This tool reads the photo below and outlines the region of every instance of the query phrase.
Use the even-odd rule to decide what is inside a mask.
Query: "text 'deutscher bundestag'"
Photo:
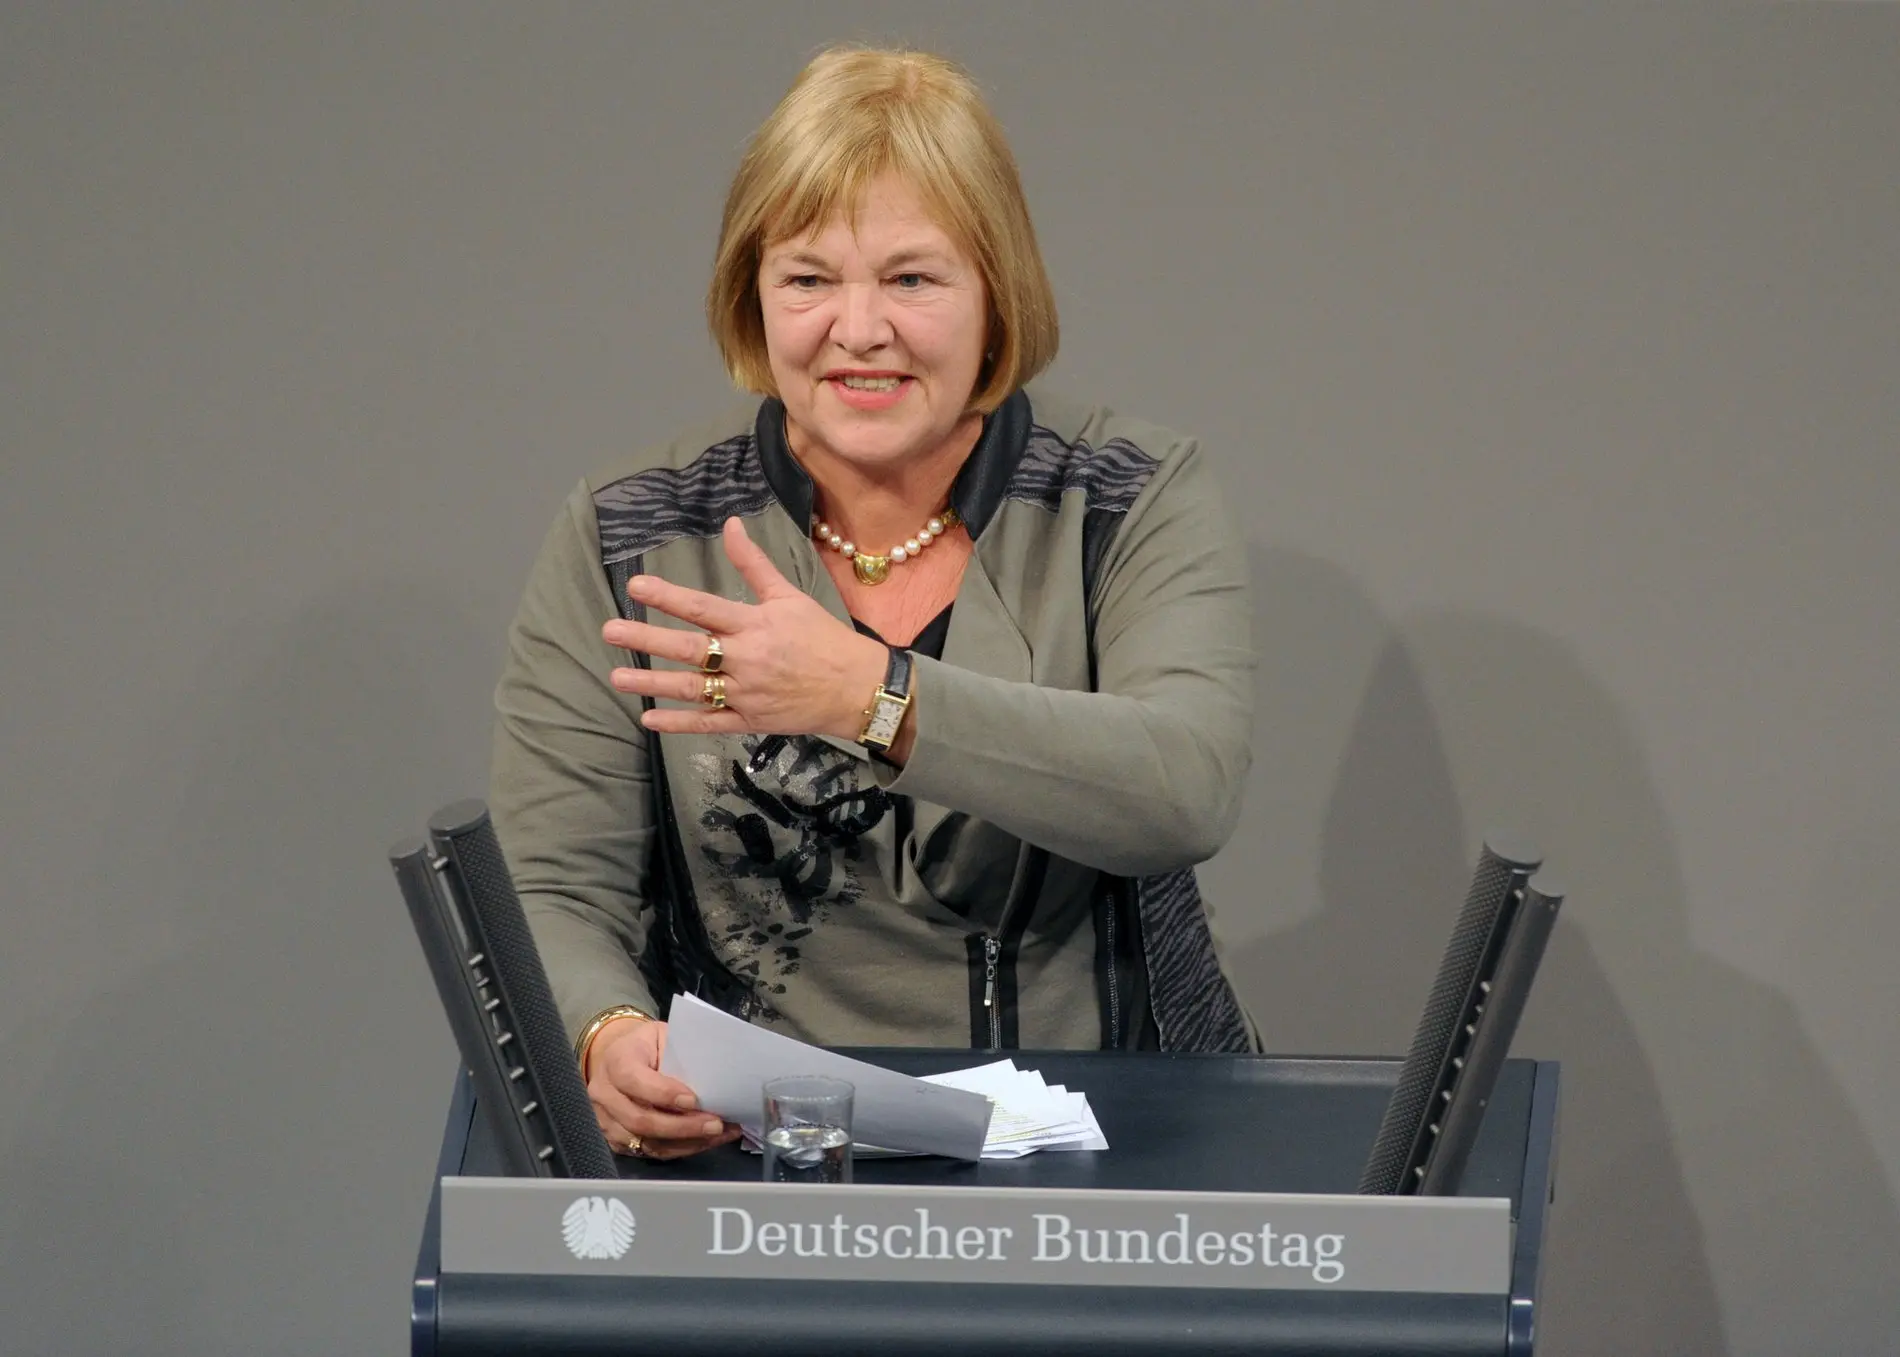
[[[1334,1195],[604,1181],[448,1177],[441,1184],[441,1267],[443,1272],[913,1282],[1143,1286],[1499,1294],[1508,1292],[1514,1226],[1505,1199],[1385,1197]]]

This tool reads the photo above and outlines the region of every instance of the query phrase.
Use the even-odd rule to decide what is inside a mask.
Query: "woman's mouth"
[[[903,374],[837,374],[826,378],[839,401],[848,408],[864,412],[875,412],[890,409],[903,400],[914,379]]]

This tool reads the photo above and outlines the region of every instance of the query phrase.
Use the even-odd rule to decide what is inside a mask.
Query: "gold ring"
[[[643,1155],[643,1138],[636,1133],[629,1136],[627,1147],[627,1151],[630,1155],[637,1156]]]
[[[700,666],[701,671],[707,674],[715,674],[721,672],[723,661],[723,647],[718,637],[708,634],[707,639],[707,649]]]
[[[723,676],[716,674],[708,674],[703,681],[700,699],[716,711],[726,708],[727,703],[725,688],[726,682]]]

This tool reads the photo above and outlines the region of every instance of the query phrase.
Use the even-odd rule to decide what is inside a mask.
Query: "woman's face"
[[[837,218],[804,237],[778,241],[765,248],[758,280],[768,357],[787,415],[795,451],[827,453],[873,473],[942,447],[966,415],[981,367],[988,326],[988,298],[979,270],[948,234],[926,215],[913,191],[898,178],[886,176],[870,186],[856,224]]]

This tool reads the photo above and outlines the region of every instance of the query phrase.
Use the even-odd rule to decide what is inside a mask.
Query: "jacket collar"
[[[959,472],[950,499],[973,539],[978,538],[1001,504],[1008,485],[1026,449],[1032,422],[1029,398],[1020,389],[1009,395],[998,409],[985,418],[979,438]],[[815,489],[809,475],[792,454],[784,432],[785,410],[782,401],[770,396],[761,402],[755,421],[755,441],[763,471],[772,492],[804,533],[810,532]]]

